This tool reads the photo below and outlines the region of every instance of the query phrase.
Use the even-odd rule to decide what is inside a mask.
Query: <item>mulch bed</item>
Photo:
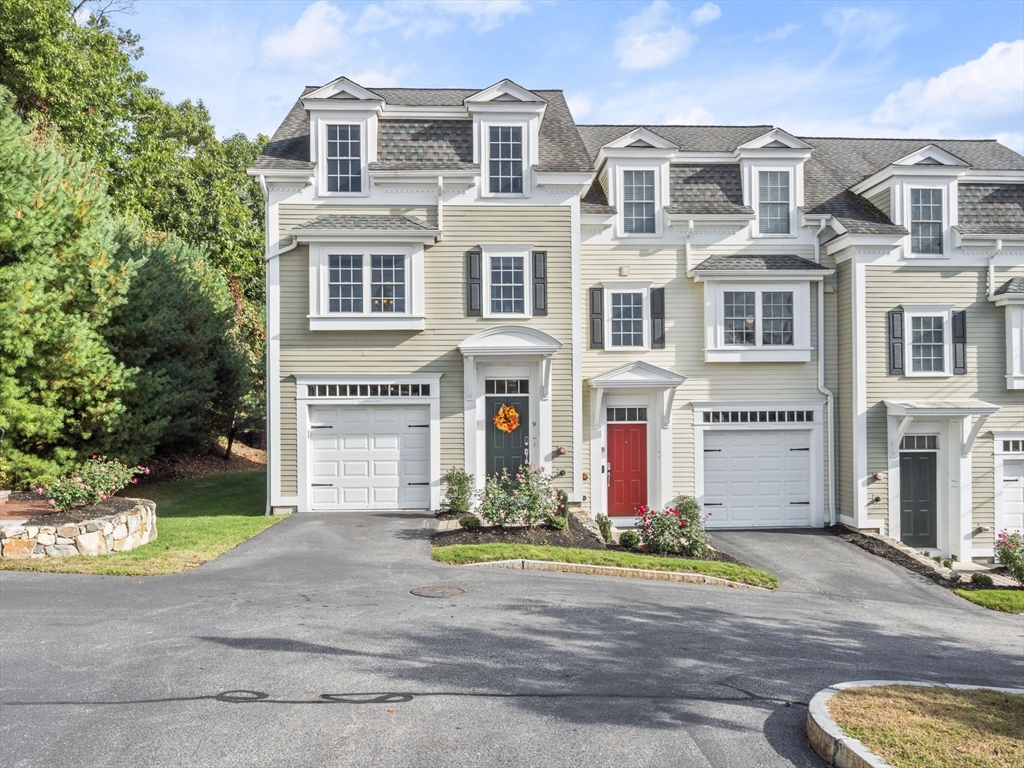
[[[93,519],[127,512],[136,506],[136,500],[122,497],[111,497],[94,505],[77,507],[67,513],[58,511],[34,517],[21,524],[31,526],[58,526],[70,523],[74,524]],[[39,498],[32,493],[33,498]]]

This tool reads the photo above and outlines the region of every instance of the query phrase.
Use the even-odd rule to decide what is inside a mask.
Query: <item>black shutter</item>
[[[888,333],[889,375],[905,375],[904,356],[905,331],[904,326],[904,311],[900,308],[888,311]]]
[[[466,253],[466,316],[482,316],[482,254],[478,251],[471,251]]]
[[[532,310],[534,315],[548,315],[547,298],[547,282],[546,259],[547,255],[545,251],[535,251],[532,253],[533,265],[533,305]]]
[[[663,349],[665,345],[665,288],[657,288],[651,290],[650,294],[651,308],[651,347],[654,349]]]
[[[603,303],[603,288],[599,287],[590,288],[590,349],[604,349],[604,344],[603,336],[604,330]]]
[[[967,370],[966,361],[966,311],[952,312],[952,333],[953,355],[953,373],[958,375],[966,374]]]

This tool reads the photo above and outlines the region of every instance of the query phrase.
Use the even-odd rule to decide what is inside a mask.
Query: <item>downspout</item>
[[[835,508],[835,500],[834,439],[834,395],[825,385],[825,320],[824,297],[824,280],[820,280],[818,284],[818,378],[817,387],[820,393],[826,396],[826,405],[828,424],[826,436],[826,447],[828,467],[828,516],[830,525],[834,525],[836,521]],[[822,218],[819,223],[819,227],[814,236],[814,263],[820,263],[820,237],[826,225],[826,219]]]
[[[440,241],[443,237],[443,231],[444,227],[443,218],[443,195],[444,189],[443,176],[439,174],[437,178],[437,182],[438,186],[437,191],[438,196],[437,211],[437,226],[438,232],[437,241]]]
[[[691,252],[690,237],[695,228],[694,220],[691,218],[688,222],[688,226],[685,235],[685,273],[689,274],[691,267]]]
[[[1001,253],[1003,246],[1003,242],[1001,238],[996,238],[996,250],[988,256],[988,297],[991,301],[995,294],[996,287],[995,283],[994,262],[996,257]]]

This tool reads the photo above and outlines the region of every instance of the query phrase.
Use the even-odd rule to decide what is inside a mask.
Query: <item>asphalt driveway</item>
[[[1018,683],[1024,673],[1021,618],[990,613],[827,534],[728,533],[717,536],[720,546],[754,565],[768,565],[783,581],[779,593],[575,575],[445,566],[429,561],[430,518],[396,513],[295,515],[199,570],[177,576],[130,578],[0,572],[0,763],[4,766],[590,766],[818,766],[802,735],[807,702],[815,690],[842,679],[907,678],[1001,685]],[[462,597],[434,600],[415,597],[408,590],[423,585],[455,585],[468,591]]]

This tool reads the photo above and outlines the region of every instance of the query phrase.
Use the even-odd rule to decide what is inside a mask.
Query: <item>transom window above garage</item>
[[[487,379],[485,382],[485,394],[491,395],[520,394],[529,394],[529,379]]]
[[[431,384],[391,384],[369,383],[354,383],[350,384],[306,384],[307,397],[356,398],[377,397],[429,397],[431,393]]]
[[[814,421],[814,410],[734,410],[726,411],[704,411],[702,415],[702,423],[707,424],[730,423],[809,423]]]

